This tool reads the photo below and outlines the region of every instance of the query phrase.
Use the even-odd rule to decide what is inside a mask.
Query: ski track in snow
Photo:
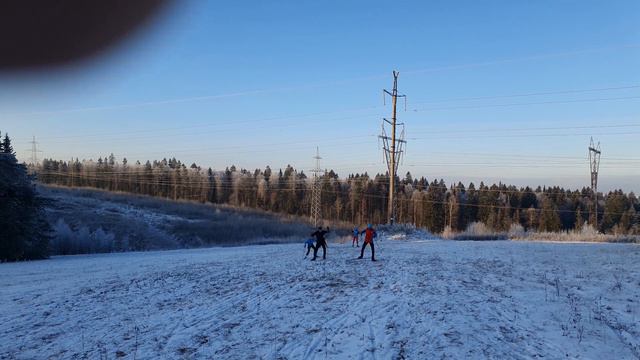
[[[559,244],[520,242],[459,242],[410,238],[403,240],[384,239],[375,245],[380,262],[374,263],[367,259],[355,260],[360,251],[349,244],[329,244],[327,260],[312,262],[305,258],[302,244],[57,257],[42,262],[0,264],[0,359],[68,358],[73,359],[115,358],[314,359],[567,358],[640,359],[640,247],[636,245],[608,244]]]

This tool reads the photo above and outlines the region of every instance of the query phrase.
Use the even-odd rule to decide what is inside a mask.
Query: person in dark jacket
[[[371,248],[372,257],[371,258],[372,261],[376,261],[375,256],[375,249],[373,240],[377,235],[376,231],[373,228],[371,224],[368,224],[367,228],[360,233],[365,233],[365,237],[363,245],[361,249],[361,254],[359,258],[357,259],[362,259],[363,257],[365,248],[367,244],[369,244]]]
[[[321,246],[323,250],[323,259],[326,259],[326,252],[327,244],[324,236],[330,231],[328,226],[325,231],[324,229],[323,231],[322,227],[318,227],[318,228],[315,232],[311,234],[311,236],[316,238],[316,244],[314,250],[314,257],[310,260],[315,261],[317,256],[317,252]]]

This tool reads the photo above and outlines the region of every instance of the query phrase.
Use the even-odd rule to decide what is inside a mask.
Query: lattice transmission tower
[[[392,91],[383,90],[383,102],[387,94],[392,98],[392,116],[391,121],[383,117],[382,128],[382,133],[379,137],[383,142],[383,149],[384,159],[388,167],[389,179],[388,212],[388,222],[392,225],[395,220],[395,181],[399,164],[406,146],[406,142],[404,139],[405,134],[404,123],[397,123],[396,113],[397,103],[397,98],[401,97],[405,98],[405,111],[406,109],[406,95],[399,95],[397,89],[397,84],[399,72],[393,71],[394,82]],[[385,122],[391,126],[391,136],[388,136],[385,126]],[[397,138],[397,126],[401,126],[400,136]]]
[[[321,219],[321,186],[320,175],[322,171],[320,168],[320,160],[322,159],[319,154],[319,148],[317,148],[316,156],[312,157],[316,160],[316,164],[315,168],[310,171],[313,173],[312,193],[311,202],[311,207],[310,211],[311,219],[316,228]]]
[[[598,176],[600,160],[601,152],[600,147],[600,143],[595,145],[592,137],[590,141],[589,152],[590,176],[591,189],[593,194],[594,202],[594,219],[592,224],[596,230],[598,228],[598,194],[597,190]]]
[[[43,152],[37,148],[38,143],[36,140],[35,136],[32,136],[32,141],[28,142],[31,144],[31,148],[29,151],[31,152],[30,161],[30,165],[34,167],[35,169],[38,165],[38,153],[39,153]]]

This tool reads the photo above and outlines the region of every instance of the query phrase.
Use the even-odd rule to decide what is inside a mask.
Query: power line
[[[467,97],[463,97],[440,100],[420,101],[412,101],[413,104],[442,103],[449,102],[465,101],[488,100],[507,98],[529,97],[536,96],[558,95],[580,93],[592,92],[607,91],[626,90],[640,88],[640,85],[633,84],[633,85],[610,87],[606,87],[583,89],[560,90],[556,91],[547,91],[500,95],[487,96]]]
[[[501,153],[480,153],[476,152],[472,153],[466,152],[431,152],[432,154],[457,155],[466,157],[475,156],[485,156],[493,158],[498,157],[507,157],[519,159],[524,158],[537,158],[537,156],[535,155],[517,154],[513,155]],[[570,159],[583,160],[587,158],[587,156],[573,156],[551,155],[544,155],[545,159],[546,158]],[[623,157],[617,156],[613,158],[607,156],[607,160],[640,160],[640,158],[634,157]]]
[[[601,102],[604,101],[610,101],[631,100],[640,99],[640,96],[630,96],[626,97],[600,98],[566,100],[550,101],[533,102],[517,103],[503,104],[481,105],[456,106],[448,107],[440,107],[417,109],[411,110],[414,112],[422,112],[429,111],[448,110],[471,109],[481,108],[502,107],[516,106],[535,105],[557,104],[570,103]]]
[[[472,157],[489,157],[493,159],[497,157],[504,158],[514,158],[520,161],[520,162],[530,156],[523,154],[510,155],[502,153],[477,153],[459,152],[455,153],[449,152],[433,152],[433,154],[442,154],[448,156],[464,156],[465,158]],[[187,150],[173,150],[177,153],[200,152],[206,151],[211,155],[211,149],[218,149],[216,147],[212,148],[198,148]],[[263,153],[265,152],[264,148],[270,148],[272,144],[257,144],[262,149],[258,150],[236,150],[236,152],[254,153],[258,152]],[[610,164],[618,161],[625,162],[637,161],[639,158],[614,157],[616,158],[607,158]],[[546,155],[545,158],[554,159],[584,159],[584,157],[550,155]],[[125,154],[127,155],[125,156],[130,158],[142,155],[150,155],[154,153],[161,154],[167,153],[164,151],[158,151],[156,152],[134,153]],[[97,153],[99,154],[84,154],[88,157],[102,157],[103,154]],[[441,165],[464,165],[451,162]],[[282,149],[282,151],[291,151],[291,146],[286,149]],[[419,166],[422,164],[407,164],[410,166]],[[367,163],[364,165],[374,165],[374,163]],[[436,166],[436,164],[428,164],[427,166]],[[124,154],[116,154],[119,156],[123,156]],[[544,165],[551,163],[547,161]],[[352,141],[347,142],[352,145]],[[348,139],[352,139],[351,135]],[[309,148],[305,146],[301,148]],[[367,142],[359,142],[362,143],[369,143]],[[220,152],[220,154],[227,152]]]
[[[594,135],[594,133],[545,133],[543,134],[517,134],[495,135],[467,136],[443,137],[442,136],[436,137],[413,137],[409,139],[414,140],[438,140],[461,139],[472,139],[505,138],[516,138],[543,137],[556,137],[579,136],[587,136]],[[597,135],[602,136],[629,136],[636,135],[640,134],[640,132],[611,132],[607,133],[597,133]]]
[[[405,73],[412,74],[426,73],[447,70],[467,69],[470,68],[498,65],[520,61],[538,60],[582,54],[595,53],[613,50],[632,48],[640,47],[640,44],[632,43],[628,44],[624,44],[598,48],[584,49],[569,51],[552,53],[538,54],[521,57],[516,57],[482,62],[470,63],[458,65],[453,65],[423,69],[406,71]]]
[[[202,190],[209,188],[213,185],[208,179],[204,179],[186,180],[187,184],[178,184],[170,179],[162,180],[146,181],[142,179],[128,178],[124,184],[134,184],[158,186],[169,188],[186,188]],[[520,194],[527,191],[534,193],[538,193],[534,188],[528,187],[520,187],[520,189],[512,185],[506,188],[506,185],[500,188],[495,188],[495,184],[490,187],[485,185],[473,190],[469,189],[458,190],[457,187],[451,186],[456,192],[461,191],[468,194],[473,193],[479,194],[486,193],[511,194],[509,193]],[[109,174],[78,174],[50,171],[40,171],[37,175],[56,175],[71,179],[73,184],[73,178],[88,181],[114,181],[114,177]],[[215,188],[222,189],[250,191],[259,191],[259,184],[253,185],[241,185],[237,183],[224,183],[216,182]],[[276,180],[268,183],[272,185],[267,188],[271,191],[279,191],[304,192],[309,191],[309,187],[299,188],[278,188],[282,185]],[[450,191],[446,185],[442,186],[437,184],[428,184],[423,191],[434,188]],[[299,180],[286,180],[285,184],[292,183],[299,183],[307,185],[310,183],[309,179],[303,179]],[[133,172],[128,175],[139,176],[144,176],[149,175],[158,176],[158,172],[148,173]],[[578,190],[566,190],[560,191],[567,195],[578,194],[583,195],[582,191]],[[342,191],[334,191],[326,189],[322,192],[329,193],[342,194]],[[373,181],[379,184],[389,183],[383,179],[377,179]],[[175,172],[173,173],[165,173],[165,175],[175,179]],[[561,189],[557,186],[545,187],[548,189]],[[551,191],[547,190],[542,193],[557,193],[557,191]],[[379,198],[387,198],[387,196],[381,195],[375,195]],[[359,180],[352,179],[351,181],[357,182]],[[200,173],[196,176],[203,176]]]
[[[161,128],[157,128],[142,130],[136,130],[120,132],[86,134],[78,135],[54,136],[46,139],[61,139],[78,138],[95,137],[116,136],[122,139],[122,135],[135,134],[147,134],[160,131],[169,131],[189,129],[194,129],[213,128],[210,132],[217,133],[224,131],[238,131],[234,128],[222,129],[220,124],[203,124],[197,125]],[[333,111],[292,115],[277,116],[262,118],[258,118],[247,120],[225,120],[226,123],[232,123],[233,125],[263,123],[267,124],[266,128],[271,128],[274,126],[273,121],[283,120],[300,120],[304,118],[319,116],[326,116],[328,115],[363,111],[378,108],[378,106],[373,106],[369,107],[365,107],[339,110]],[[341,117],[330,119],[332,121],[338,121],[363,118],[371,116],[371,114],[364,114],[364,115]],[[284,125],[278,125],[281,127],[299,125],[299,121],[293,123]],[[159,137],[171,135],[173,136],[177,134],[158,134],[151,137]],[[206,132],[198,131],[200,132],[187,134],[185,135],[201,134]],[[321,121],[315,123],[322,123],[326,122],[326,118]],[[308,120],[304,123],[311,123]],[[144,136],[137,138],[146,138]]]
[[[582,161],[587,158],[579,157],[543,156],[551,160],[543,160],[525,156],[521,160],[518,155],[513,155],[507,156],[503,154],[474,154],[493,158],[503,156],[507,158],[507,162],[493,161],[452,161],[428,163],[409,163],[404,165],[410,167],[438,167],[442,166],[447,167],[481,166],[505,168],[522,167],[539,167],[558,168],[581,167],[578,160]],[[614,158],[610,160],[607,158],[609,165],[604,166],[619,169],[623,168],[634,169],[639,169],[640,158]],[[362,166],[366,167],[377,166],[377,163],[352,163],[333,164],[330,168],[335,170],[338,169],[349,169]],[[94,161],[85,161],[80,163],[97,163]],[[468,158],[468,153],[459,153]],[[140,168],[132,163],[131,168]],[[72,160],[64,163],[72,164]],[[517,160],[517,162],[509,162],[509,160]],[[180,163],[187,166],[188,162]],[[118,172],[110,171],[110,173],[120,173]],[[129,171],[122,171],[126,174]]]
[[[468,129],[465,127],[461,129],[458,127],[454,130],[429,130],[428,133],[435,133],[441,134],[446,133],[468,133],[491,132],[512,132],[535,131],[558,130],[590,129],[613,128],[629,128],[640,127],[640,123],[629,123],[627,124],[597,125],[564,126],[556,127],[529,127],[517,128],[513,127],[509,128],[480,128]],[[418,134],[422,133],[427,133],[426,131],[415,131],[413,132]]]
[[[449,133],[453,134],[468,133],[497,132],[518,132],[556,130],[585,129],[631,128],[640,127],[640,124],[629,124],[595,125],[551,127],[502,128],[479,128],[471,129],[467,126],[463,127],[458,126],[456,130],[430,130],[429,133],[438,134],[444,134]],[[91,140],[92,143],[101,142],[107,142],[111,143],[120,142],[126,142],[137,139],[165,137],[171,135],[172,137],[181,136],[203,135],[210,132],[202,131],[197,133],[179,134],[153,135],[129,137],[121,137],[117,139],[105,139]],[[262,132],[266,129],[279,128],[286,128],[283,126],[272,125],[268,127],[260,128],[253,127],[251,130],[258,132]],[[615,133],[603,133],[599,135],[625,135],[629,132],[617,132]],[[365,118],[370,116],[358,116],[339,119],[338,120],[361,118]],[[559,136],[555,134],[534,134],[531,136]],[[63,143],[67,145],[72,144],[67,141],[54,142],[48,141],[46,143]],[[211,133],[221,134],[224,130],[212,130]],[[525,134],[514,134],[508,136],[529,136]],[[236,132],[238,129],[225,129],[229,132]],[[497,137],[507,137],[507,135],[489,135]],[[291,124],[285,127],[298,126],[300,124]],[[417,131],[416,134],[427,133],[424,131]],[[584,135],[584,132],[579,134],[574,134],[571,136]],[[184,150],[176,150],[180,152],[184,152]],[[422,139],[418,137],[411,139]],[[457,135],[456,138],[462,138]],[[357,137],[365,137],[363,136],[354,136]],[[246,133],[245,129],[242,133]],[[82,144],[82,141],[77,144]],[[193,151],[199,151],[198,149]]]
[[[124,135],[140,133],[145,135],[139,138],[162,137],[167,135],[146,135],[150,133],[156,132],[203,128],[214,128],[217,133],[226,129],[220,130],[220,124],[203,124],[197,125],[162,128],[157,128],[145,130],[136,130],[123,132],[99,133],[77,135],[55,136],[46,139],[61,139],[78,138],[118,136],[120,139]],[[376,109],[380,106],[370,106],[368,107],[363,107],[324,112],[294,115],[275,116],[271,117],[246,120],[233,121],[233,125],[244,124],[252,124],[258,122],[268,122],[289,119],[298,119],[316,116],[323,116],[348,112],[356,112]],[[588,92],[638,88],[640,85],[632,85],[630,86],[583,89],[551,92],[536,92],[521,94],[468,98],[461,98],[458,100],[473,99],[487,99],[517,97],[532,96],[542,94],[558,94]],[[356,116],[337,118],[335,120],[340,120],[364,118],[371,115],[363,115],[361,116]],[[455,101],[455,98],[450,100],[432,101],[432,103]],[[485,106],[514,106],[510,104],[503,104],[501,105],[484,105]],[[457,109],[460,107],[447,107],[447,109]],[[233,129],[227,129],[227,131],[236,131]],[[293,126],[298,125],[297,121],[295,124],[290,124]],[[423,111],[416,108],[414,111]],[[178,134],[181,135],[194,135],[192,134]],[[166,134],[174,136],[177,134]],[[589,100],[579,100],[583,102]],[[197,134],[202,134],[202,132],[198,132]],[[521,105],[529,104],[528,102]],[[326,122],[325,118],[322,123]]]
[[[267,150],[272,147],[282,145],[305,145],[295,149],[308,149],[312,146],[308,144],[312,139],[307,140],[298,140],[285,142],[269,143],[264,143],[250,144],[252,146],[259,148],[259,150],[234,150],[234,153],[263,153],[276,150]],[[204,147],[180,150],[171,150],[172,153],[196,153],[200,154],[206,151],[208,155],[213,154],[228,154],[228,149],[246,149],[248,144],[243,144],[241,145],[236,145],[212,147]],[[354,144],[360,144],[371,143],[366,141],[360,142],[347,141],[356,138],[370,138],[376,136],[372,134],[373,135],[358,135],[346,137],[339,137],[326,141],[326,143],[333,144],[345,144],[349,145]],[[114,153],[115,156],[132,158],[137,156],[135,155],[165,154],[169,151],[149,151],[142,153],[138,153],[120,154]],[[278,150],[290,152],[293,147],[287,146],[289,147]],[[222,150],[216,153],[211,153],[212,150]],[[92,155],[105,156],[99,153],[98,152]],[[93,154],[84,154],[88,156]]]
[[[494,209],[525,210],[529,210],[532,208],[514,207],[506,205],[490,204],[461,203],[461,207],[489,208]],[[447,205],[448,201],[441,201],[424,199],[406,198],[400,198],[399,200],[403,202],[440,204]],[[131,183],[141,184],[175,186],[185,188],[190,188],[198,190],[205,190],[200,187],[197,188],[192,185],[186,184],[173,184],[169,183],[163,184],[148,182],[135,181]],[[537,212],[575,213],[581,210],[559,209],[555,209],[533,208]],[[269,191],[279,192],[283,191],[285,192],[290,191],[309,192],[308,188],[293,189],[283,188],[270,188]],[[386,195],[369,194],[362,192],[357,195],[368,198],[387,199]],[[341,194],[341,191],[322,189],[320,190],[325,193]],[[239,189],[232,185],[228,186],[224,186],[216,185],[216,187],[230,189]],[[258,187],[249,187],[245,188],[238,188],[241,190],[253,190],[257,191]],[[486,191],[491,191],[491,189],[476,189],[475,191],[479,193]],[[625,213],[615,212],[610,212],[611,215],[622,215]],[[444,189],[448,189],[445,185]],[[507,191],[501,191],[506,193]]]
[[[42,115],[107,110],[130,108],[197,101],[244,96],[274,92],[291,91],[297,91],[302,89],[326,86],[331,86],[342,83],[383,78],[385,75],[380,74],[360,77],[348,78],[340,79],[332,81],[319,83],[309,83],[295,86],[270,88],[233,92],[221,94],[206,95],[140,102],[136,103],[77,108],[16,113],[5,113],[0,115],[7,116]],[[482,67],[522,61],[537,60],[608,51],[640,47],[640,44],[631,43],[598,48],[582,49],[570,51],[537,54],[526,56],[454,65],[410,70],[405,72],[409,74],[417,74]]]

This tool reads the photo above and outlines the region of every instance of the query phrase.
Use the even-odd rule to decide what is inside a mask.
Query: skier
[[[355,247],[359,247],[359,237],[360,233],[358,227],[355,227],[353,231],[352,246],[352,248],[355,244]]]
[[[304,257],[305,258],[308,256],[312,248],[315,249],[314,243],[314,239],[312,238],[308,238],[305,242],[306,253]]]
[[[324,235],[330,231],[328,226],[325,231],[324,229],[323,231],[322,227],[318,227],[317,231],[316,231],[310,235],[313,237],[315,237],[316,241],[316,245],[314,248],[314,257],[310,260],[315,261],[317,256],[317,252],[321,246],[323,250],[323,259],[326,259],[326,252],[327,244]]]
[[[363,245],[361,249],[361,254],[359,258],[357,259],[362,259],[363,257],[365,248],[367,244],[369,244],[371,248],[372,257],[371,258],[372,261],[376,261],[375,256],[375,251],[374,244],[373,240],[377,235],[376,231],[373,228],[371,224],[368,224],[366,229],[361,232],[361,234],[364,233],[365,237]]]

